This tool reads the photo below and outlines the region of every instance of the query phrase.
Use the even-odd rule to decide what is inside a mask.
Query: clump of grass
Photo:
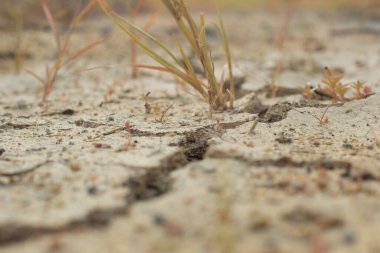
[[[315,98],[315,93],[324,97],[331,99],[332,103],[345,102],[356,99],[364,99],[368,97],[373,94],[370,86],[364,84],[363,82],[359,81],[352,83],[343,83],[343,75],[338,75],[334,74],[332,70],[325,66],[325,78],[318,84],[316,89],[313,94],[312,86],[306,84],[303,89],[303,95],[309,100]],[[349,94],[355,95],[350,97]]]
[[[45,71],[45,75],[46,76],[42,77],[33,72],[29,70],[26,71],[37,79],[41,83],[43,87],[43,94],[42,98],[43,102],[47,102],[48,98],[52,91],[56,80],[61,70],[78,59],[81,56],[96,46],[101,43],[101,41],[97,41],[88,45],[72,54],[69,55],[69,52],[71,44],[71,38],[74,30],[76,26],[79,22],[93,7],[96,3],[96,0],[91,0],[78,14],[71,22],[67,32],[64,34],[63,39],[58,29],[57,24],[54,17],[51,12],[46,0],[41,0],[41,5],[44,13],[51,29],[54,35],[57,49],[57,53],[52,66],[47,65]]]
[[[215,74],[214,64],[211,56],[211,52],[207,45],[206,32],[206,19],[205,14],[201,13],[198,24],[191,15],[184,1],[182,0],[160,0],[164,5],[176,22],[178,27],[200,63],[206,80],[197,75],[189,58],[186,54],[184,49],[184,45],[177,39],[177,46],[182,59],[178,59],[172,50],[150,34],[133,24],[133,22],[125,19],[112,10],[106,0],[97,0],[102,9],[115,24],[119,27],[149,56],[159,64],[158,66],[144,65],[134,65],[137,67],[171,73],[181,80],[192,86],[204,100],[208,102],[210,106],[210,117],[214,109],[223,110],[227,108],[227,101],[229,97],[231,110],[234,105],[234,92],[235,94],[231,55],[226,33],[220,13],[218,8],[219,23],[216,26],[222,39],[224,50],[227,60],[230,86],[226,93],[224,88],[223,90],[224,81],[222,76],[219,81]],[[163,56],[145,42],[143,38],[151,42],[160,49],[164,51],[165,56]]]

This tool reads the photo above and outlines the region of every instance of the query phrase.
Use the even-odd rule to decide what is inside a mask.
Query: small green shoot
[[[133,22],[125,19],[112,10],[112,9],[106,0],[97,0],[104,13],[136,43],[140,48],[144,52],[159,64],[158,66],[145,65],[137,64],[136,67],[170,73],[192,86],[204,100],[208,102],[210,106],[210,118],[212,114],[212,110],[217,109],[222,110],[226,109],[227,94],[224,93],[222,86],[215,75],[214,68],[214,64],[212,60],[210,50],[207,45],[206,32],[206,18],[204,14],[200,15],[198,25],[191,15],[184,1],[182,0],[161,0],[176,22],[177,26],[184,36],[199,62],[201,63],[206,81],[196,74],[188,56],[186,55],[183,44],[177,40],[177,46],[182,58],[181,60],[176,57],[173,51],[166,46],[160,41],[142,29],[133,24]],[[217,25],[218,31],[221,35],[228,64],[230,79],[230,87],[229,91],[230,103],[230,107],[233,107],[234,89],[231,55],[224,26],[219,13],[219,25]],[[159,48],[163,50],[167,57],[162,56],[147,43],[143,41],[143,38],[151,42]]]
[[[345,102],[356,99],[364,99],[368,97],[373,94],[370,86],[364,84],[363,82],[359,81],[352,83],[342,83],[343,75],[336,75],[327,67],[325,67],[325,79],[322,80],[322,83],[318,84],[316,91],[317,94],[320,94],[331,99],[333,103],[341,102]],[[310,99],[310,97],[313,97],[309,90],[305,86],[303,94],[306,98]],[[354,97],[350,96],[347,94],[354,94]]]
[[[318,84],[318,91],[323,94],[331,98],[333,102],[334,103],[335,103],[339,101],[346,101],[346,99],[345,95],[348,91],[351,85],[342,83],[343,75],[336,75],[327,67],[325,67],[325,79],[322,80],[322,84]]]
[[[57,48],[57,52],[56,57],[52,66],[47,65],[45,71],[45,77],[42,77],[31,71],[27,69],[27,72],[38,80],[43,86],[43,96],[42,98],[43,102],[47,102],[48,98],[52,91],[56,80],[61,70],[78,59],[81,56],[101,43],[101,41],[97,41],[88,45],[72,54],[73,55],[68,55],[71,44],[71,37],[73,33],[74,29],[79,22],[93,7],[96,3],[96,0],[91,0],[79,13],[72,21],[67,32],[64,37],[64,39],[61,39],[61,35],[58,30],[57,24],[47,3],[46,0],[41,0],[41,5],[44,13],[51,29],[54,35]]]

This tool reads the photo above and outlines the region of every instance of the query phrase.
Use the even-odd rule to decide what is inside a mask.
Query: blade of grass
[[[131,38],[136,41],[136,42],[144,52],[149,54],[150,56],[161,64],[161,62],[165,62],[166,65],[172,65],[172,69],[176,67],[170,63],[156,53],[145,44],[141,40],[138,36],[133,33],[130,29],[132,29],[151,41],[165,51],[176,64],[180,65],[179,61],[169,49],[165,46],[157,39],[138,27],[111,10],[105,0],[97,0],[102,9],[111,19],[116,25],[120,28]]]
[[[235,84],[233,74],[232,60],[230,47],[229,45],[228,38],[223,20],[221,14],[220,6],[216,2],[216,7],[219,24],[220,28],[219,29],[221,34],[224,47],[225,57],[226,55],[227,61],[229,74],[230,84],[230,89],[229,89],[231,94],[230,103],[230,107],[231,111],[234,107],[235,91]]]
[[[80,14],[76,15],[71,23],[64,39],[63,47],[62,47],[61,51],[67,51],[70,43],[71,37],[76,26],[92,9],[96,4],[97,3],[96,0],[92,0],[78,13]]]
[[[44,78],[42,78],[34,72],[28,69],[25,69],[26,72],[37,80],[43,85],[45,84],[45,81],[42,79]]]
[[[79,50],[73,55],[64,61],[60,66],[60,68],[62,68],[66,66],[72,62],[76,60],[84,54],[90,50],[94,48],[100,44],[105,40],[103,39],[92,43],[83,48]]]
[[[61,40],[57,27],[56,22],[52,14],[48,5],[45,0],[41,0],[41,4],[43,9],[43,11],[46,17],[50,27],[53,33],[55,38],[56,44],[58,51],[59,51],[62,49]]]
[[[169,73],[174,74],[183,80],[188,83],[195,89],[199,92],[200,92],[203,97],[207,99],[207,95],[205,91],[205,90],[202,89],[203,85],[198,79],[193,79],[193,77],[191,75],[183,73],[179,73],[179,74],[174,72],[169,68],[164,67],[160,66],[155,66],[138,64],[136,65],[135,66],[139,68],[143,68],[152,70],[156,70]]]
[[[196,89],[201,92],[203,97],[205,95],[205,91],[200,88],[199,81],[195,81],[186,74],[181,71],[175,66],[171,63],[166,60],[143,42],[142,42],[138,36],[133,33],[126,27],[124,25],[128,26],[134,29],[144,36],[152,41],[166,52],[167,52],[170,57],[175,61],[177,65],[183,67],[179,61],[173,54],[170,50],[155,38],[150,35],[130,22],[121,17],[117,14],[108,9],[106,1],[102,0],[98,0],[99,3],[103,10],[119,28],[120,28],[139,45],[141,49],[153,59],[164,67],[171,73],[176,75],[185,81],[189,83]]]

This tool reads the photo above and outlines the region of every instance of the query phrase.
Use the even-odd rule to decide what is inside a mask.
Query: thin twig
[[[248,135],[253,135],[256,128],[259,122],[259,117],[257,117],[253,123],[253,124],[249,130],[248,133]]]
[[[160,118],[159,122],[163,122],[163,119],[164,117],[167,113],[174,105],[175,104],[171,104],[163,113]]]

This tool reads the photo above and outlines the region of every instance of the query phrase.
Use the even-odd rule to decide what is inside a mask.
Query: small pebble
[[[16,103],[16,108],[22,110],[23,109],[27,109],[27,103],[25,101],[21,100]]]
[[[96,195],[98,192],[98,188],[95,186],[91,186],[87,188],[87,193],[90,195]]]
[[[154,214],[153,217],[154,223],[157,225],[162,225],[164,224],[166,220],[164,216],[160,214]]]

